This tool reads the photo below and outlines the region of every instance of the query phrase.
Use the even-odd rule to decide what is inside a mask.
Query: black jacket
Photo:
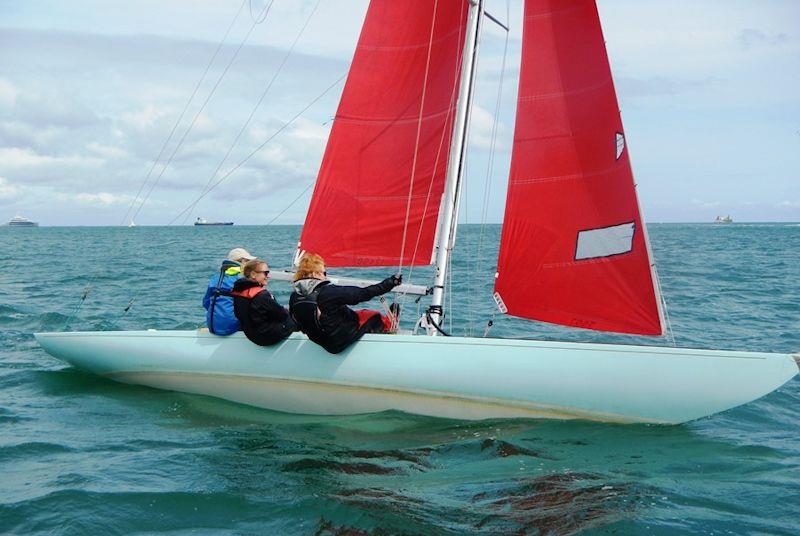
[[[234,312],[241,325],[244,332],[248,339],[256,344],[263,346],[273,345],[287,338],[294,330],[294,324],[289,315],[287,310],[277,302],[269,291],[254,281],[247,279],[240,279],[235,282],[231,293],[234,301]]]
[[[293,284],[294,291],[290,298],[290,311],[299,328],[312,340],[331,353],[340,353],[364,334],[359,331],[359,322],[356,313],[347,306],[361,303],[390,291],[396,284],[391,276],[380,283],[362,288],[353,286],[340,286],[316,279],[305,279],[297,281]],[[318,311],[319,315],[316,323],[301,311],[297,305],[316,290]]]

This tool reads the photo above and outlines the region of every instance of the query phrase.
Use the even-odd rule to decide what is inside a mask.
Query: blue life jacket
[[[234,313],[234,302],[230,293],[236,280],[241,277],[241,268],[238,263],[226,259],[222,265],[219,273],[211,277],[206,293],[203,299],[203,305],[207,312],[206,317],[206,323],[210,332],[214,334],[223,336],[232,334],[241,329],[240,324]]]

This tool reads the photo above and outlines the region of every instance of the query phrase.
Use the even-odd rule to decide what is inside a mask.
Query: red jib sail
[[[377,266],[430,264],[452,133],[467,12],[467,0],[373,0],[370,4],[319,172],[297,253],[310,252],[321,254],[329,266]]]
[[[661,335],[663,330],[657,285],[652,268],[646,231],[641,218],[619,111],[595,0],[526,0],[517,114],[506,207],[494,294],[500,309],[512,315],[575,327],[634,334]]]

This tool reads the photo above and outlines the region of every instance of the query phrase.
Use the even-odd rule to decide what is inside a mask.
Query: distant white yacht
[[[136,227],[136,225],[134,221],[132,219],[128,225],[129,228]]]
[[[730,215],[725,215],[727,216],[717,216],[715,220],[715,223],[720,223],[725,224],[734,222]]]
[[[37,227],[39,226],[38,222],[30,221],[32,220],[20,216],[16,216],[10,220],[7,225],[9,226],[30,227]]]

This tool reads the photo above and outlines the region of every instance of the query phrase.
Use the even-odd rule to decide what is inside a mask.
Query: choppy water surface
[[[70,368],[42,352],[31,333],[63,329],[91,279],[91,292],[68,326],[74,330],[193,329],[204,322],[200,302],[207,279],[228,249],[241,245],[283,267],[290,258],[300,227],[166,228],[0,228],[0,534],[122,534],[163,532],[173,534],[569,534],[583,531],[604,534],[797,534],[800,523],[800,382],[797,378],[766,398],[713,417],[681,426],[623,426],[592,423],[502,420],[469,423],[392,413],[351,417],[292,416],[207,398],[114,383]],[[800,351],[800,226],[796,224],[735,224],[731,225],[652,225],[650,231],[678,346],[788,352]],[[492,312],[490,293],[499,226],[486,227],[480,252],[480,227],[461,227],[452,285],[454,306],[448,319],[454,333],[482,335]],[[497,316],[489,336],[668,344],[664,341],[589,333]],[[431,270],[416,269],[411,278],[423,284]],[[286,302],[288,287],[272,284],[278,298]],[[413,321],[416,304],[405,304],[405,322]],[[374,269],[361,274],[378,277],[389,273]]]

